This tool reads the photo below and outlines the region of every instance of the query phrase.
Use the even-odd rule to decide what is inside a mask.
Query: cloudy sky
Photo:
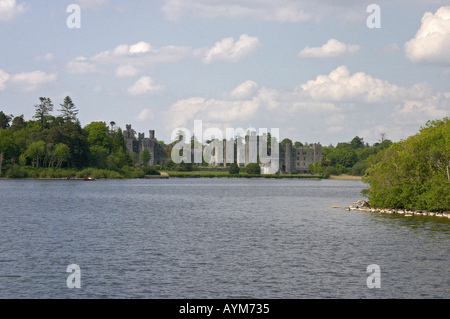
[[[79,117],[83,126],[93,121],[115,121],[121,128],[130,123],[138,133],[154,129],[159,140],[170,141],[172,131],[179,127],[185,127],[193,131],[194,120],[202,120],[204,127],[231,128],[280,128],[280,137],[308,143],[319,142],[326,145],[349,141],[358,135],[371,144],[379,140],[382,132],[390,139],[397,141],[415,133],[429,120],[450,116],[450,0],[338,0],[127,0],[47,0],[43,1],[13,0],[0,0],[0,111],[31,119],[40,96],[51,97],[56,109],[68,94],[79,109]],[[377,4],[381,10],[379,22],[368,8],[369,4]],[[68,7],[72,4],[80,5],[80,20]],[[373,24],[380,22],[380,28],[369,28],[367,19]],[[79,23],[80,28],[68,28]]]

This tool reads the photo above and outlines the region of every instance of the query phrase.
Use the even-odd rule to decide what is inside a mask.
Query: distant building
[[[167,163],[168,158],[164,150],[164,145],[160,144],[155,137],[155,131],[150,129],[149,134],[149,138],[145,138],[144,133],[139,133],[136,139],[136,132],[132,129],[131,125],[126,125],[126,129],[123,133],[126,143],[127,150],[130,152],[134,152],[140,159],[141,154],[144,149],[148,149],[150,154],[150,159],[148,165],[158,165]]]
[[[310,145],[309,147],[293,147],[292,142],[287,142],[283,148],[279,143],[279,173],[289,173],[296,171],[301,174],[306,174],[311,173],[308,166],[317,162],[320,163],[322,156],[322,147],[320,143]],[[170,146],[159,144],[155,136],[155,131],[149,130],[149,138],[145,138],[144,133],[139,133],[137,137],[135,132],[130,125],[126,125],[126,129],[123,133],[126,141],[127,151],[136,153],[139,159],[144,149],[149,149],[150,157],[149,165],[159,165],[167,163],[170,158]],[[259,144],[262,136],[257,136],[255,131],[245,136],[245,143],[243,149],[239,149],[234,143],[234,157],[233,162],[243,167],[249,164],[252,152],[256,152],[258,158],[259,156]],[[213,152],[212,157],[211,166],[216,167],[229,167],[232,163],[226,161],[227,153],[226,142],[224,142],[222,155],[223,159],[219,161],[219,152]],[[194,161],[194,154],[200,150],[193,149],[191,154],[192,164]],[[263,173],[268,165],[261,165]],[[268,149],[269,155],[272,150]],[[250,148],[253,142],[253,149]],[[169,150],[169,152],[165,152],[164,150]]]
[[[310,145],[309,147],[293,147],[292,143],[288,142],[283,148],[280,142],[279,145],[279,173],[289,173],[296,171],[301,174],[307,174],[311,173],[308,167],[310,164],[321,163],[322,159],[322,147],[320,143]],[[234,146],[234,163],[237,163],[241,167],[249,165],[252,151],[249,145],[253,144],[254,149],[253,152],[256,152],[258,157],[260,156],[259,151],[259,144],[262,136],[257,136],[255,131],[245,136],[245,141],[243,155],[239,157],[241,150]],[[217,156],[213,156],[213,160],[211,165],[216,167],[220,166],[224,167],[232,165],[226,161],[226,144],[224,141],[223,150],[223,160],[219,161]],[[262,171],[266,169],[268,165],[261,165]],[[268,148],[269,156],[272,150],[273,149]],[[242,161],[238,161],[240,157]]]
[[[308,170],[308,165],[316,163],[316,162],[321,163],[322,156],[321,143],[313,144],[307,148],[301,147],[293,147],[291,142],[287,142],[282,150],[280,145],[280,170],[284,172],[289,173],[293,171],[297,171],[301,174],[311,173],[309,169]]]

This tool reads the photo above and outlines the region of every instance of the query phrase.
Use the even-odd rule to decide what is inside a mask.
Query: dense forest
[[[393,144],[385,150],[369,158],[367,162],[369,166],[363,179],[364,182],[369,184],[369,188],[362,192],[370,199],[371,206],[382,208],[394,208],[439,211],[450,211],[450,121],[447,117],[441,120],[429,121],[417,134],[399,142]]]
[[[15,178],[79,178],[93,176],[100,178],[140,178],[151,173],[150,168],[142,167],[135,167],[135,159],[127,151],[121,128],[112,121],[109,126],[103,122],[94,122],[82,127],[77,117],[78,111],[70,97],[66,97],[58,110],[58,116],[51,115],[55,107],[49,98],[41,97],[39,103],[35,105],[35,114],[32,120],[25,120],[23,115],[18,116],[8,115],[0,110],[0,177]]]

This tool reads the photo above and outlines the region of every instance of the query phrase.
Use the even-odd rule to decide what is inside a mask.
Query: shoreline
[[[362,176],[355,176],[343,174],[338,176],[334,175],[330,176],[329,179],[338,180],[361,180],[362,178]]]
[[[344,210],[347,211],[353,211],[372,212],[382,214],[387,214],[392,215],[390,214],[401,215],[406,217],[419,216],[429,216],[442,217],[450,219],[450,211],[440,212],[435,212],[422,209],[412,210],[404,209],[380,208],[370,207],[369,203],[363,200],[354,201],[354,205],[347,206]],[[339,206],[333,206],[333,208],[340,208]]]

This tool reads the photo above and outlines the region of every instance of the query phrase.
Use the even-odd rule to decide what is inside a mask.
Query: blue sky
[[[397,141],[416,133],[427,121],[450,116],[450,1],[438,0],[389,1],[333,0],[306,1],[300,0],[158,0],[152,1],[78,0],[48,0],[44,1],[0,0],[0,110],[7,114],[24,115],[26,119],[31,119],[40,96],[51,97],[56,109],[68,94],[79,109],[79,118],[83,126],[93,121],[115,122],[123,128],[130,123],[138,133],[154,129],[158,139],[170,142],[171,132],[181,126],[193,130],[194,120],[202,120],[204,127],[231,128],[280,128],[280,137],[308,143],[320,142],[326,145],[349,141],[358,135],[371,144],[380,140],[380,133],[386,133],[387,138]],[[72,3],[80,6],[81,28],[69,28],[67,7]],[[369,28],[367,6],[374,3],[380,7],[381,28]]]

